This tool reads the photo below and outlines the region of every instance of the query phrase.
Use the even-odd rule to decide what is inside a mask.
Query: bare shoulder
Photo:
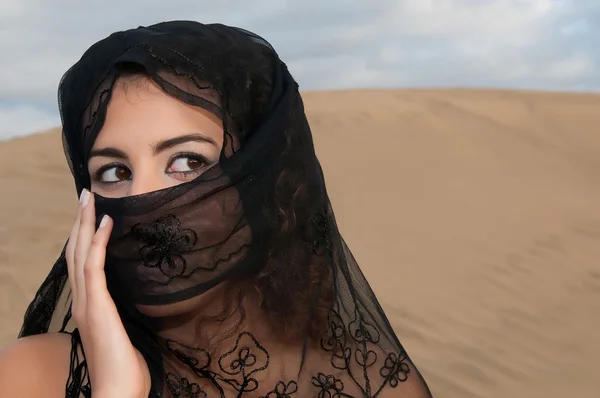
[[[68,377],[70,361],[71,341],[71,335],[62,333],[48,333],[19,339],[0,351],[0,397],[17,396],[26,398],[43,396],[48,398],[57,397],[64,397],[65,391],[65,385]]]

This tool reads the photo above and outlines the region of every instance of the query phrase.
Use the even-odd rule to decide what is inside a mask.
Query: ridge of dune
[[[600,221],[600,95],[590,94],[460,89],[309,91],[303,97],[340,229],[382,303],[401,340],[426,377],[436,397],[457,398],[483,397],[544,398],[572,396],[583,398],[598,397],[597,359],[600,354]],[[76,203],[73,183],[64,159],[58,129],[47,133],[0,142],[0,252],[0,347],[15,336],[25,308],[63,246],[68,234]]]

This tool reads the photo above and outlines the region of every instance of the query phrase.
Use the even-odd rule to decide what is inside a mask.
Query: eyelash
[[[203,165],[196,169],[187,171],[173,172],[168,174],[174,175],[187,176],[201,173],[210,162],[205,157],[196,153],[186,152],[182,152],[174,155],[169,159],[167,169],[170,168],[175,161],[180,158],[187,158],[201,162]],[[124,182],[126,180],[118,181],[102,181],[102,174],[113,168],[121,168],[130,169],[122,163],[114,162],[105,165],[92,172],[92,177],[94,181],[100,184],[112,185]]]

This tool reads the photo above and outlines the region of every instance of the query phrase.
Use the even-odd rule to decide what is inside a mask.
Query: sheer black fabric
[[[223,121],[224,143],[220,162],[189,183],[137,196],[115,199],[96,196],[97,216],[108,213],[116,222],[107,250],[106,273],[108,286],[132,342],[144,356],[152,374],[152,397],[393,397],[422,398],[431,396],[426,384],[396,336],[376,298],[337,229],[297,84],[267,41],[245,30],[221,25],[178,21],[118,32],[93,45],[65,75],[58,89],[65,151],[79,192],[91,186],[86,164],[92,145],[102,126],[115,80],[124,74],[140,73],[152,79],[169,95],[212,112]],[[70,317],[66,262],[63,251],[27,310],[20,336],[56,331],[72,333],[73,347],[70,376],[65,390],[68,397],[91,395],[83,348]],[[160,333],[162,318],[149,315],[140,308],[168,309],[171,322],[180,322],[176,333]]]

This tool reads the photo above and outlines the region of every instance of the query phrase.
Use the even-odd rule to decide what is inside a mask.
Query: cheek
[[[107,198],[120,198],[130,196],[129,192],[130,188],[127,186],[128,184],[123,183],[116,187],[106,188],[97,184],[92,183],[91,188],[91,192]]]
[[[147,175],[143,177],[135,176],[130,180],[121,182],[111,185],[104,185],[97,184],[94,191],[99,194],[106,197],[115,198],[140,195],[172,187],[182,183],[162,173],[159,174]]]

